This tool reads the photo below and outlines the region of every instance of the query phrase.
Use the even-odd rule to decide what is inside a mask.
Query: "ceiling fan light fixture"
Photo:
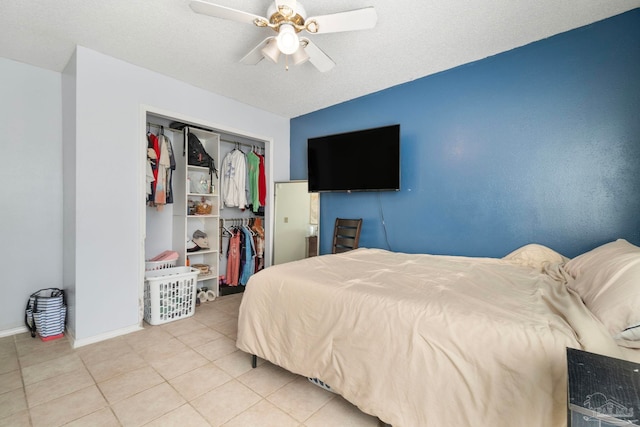
[[[292,61],[293,65],[298,65],[302,64],[308,60],[309,60],[309,56],[302,45],[301,43],[300,46],[291,56]]]
[[[279,29],[279,33],[276,39],[277,41],[277,46],[281,52],[287,55],[291,55],[296,52],[299,48],[300,44],[298,37],[294,28],[291,24],[282,24]]]
[[[270,60],[275,63],[278,63],[280,52],[276,39],[272,38],[264,47],[261,51],[262,55]]]
[[[210,2],[216,0],[188,0],[191,8],[194,12],[216,18],[229,20],[247,24],[251,24],[259,28],[268,28],[277,33],[264,39],[239,61],[248,65],[255,65],[266,57],[275,63],[279,62],[279,57],[284,53],[287,70],[290,62],[295,65],[309,61],[319,72],[327,72],[335,66],[335,62],[324,52],[301,33],[304,31],[309,34],[322,34],[364,30],[374,28],[377,22],[377,14],[373,6],[330,14],[308,17],[304,8],[299,0],[269,0],[266,17],[220,5]]]

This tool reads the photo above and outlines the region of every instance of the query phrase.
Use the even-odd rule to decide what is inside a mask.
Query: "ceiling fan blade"
[[[239,62],[249,65],[255,65],[261,61],[264,57],[262,50],[267,44],[271,40],[276,38],[274,37],[268,37],[262,41],[246,55]]]
[[[375,27],[377,20],[377,14],[373,7],[364,8],[338,13],[313,17],[306,19],[307,31],[320,34],[347,31],[351,31],[369,29]]]
[[[244,23],[255,24],[256,20],[261,21],[268,22],[268,20],[261,16],[246,12],[230,8],[200,0],[191,0],[190,6],[194,12],[210,16],[234,21]]]
[[[305,51],[309,56],[309,61],[321,72],[326,72],[330,70],[335,66],[335,62],[325,53],[307,38],[301,38],[302,42],[306,43]]]

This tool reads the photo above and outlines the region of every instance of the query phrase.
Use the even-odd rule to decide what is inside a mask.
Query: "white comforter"
[[[566,346],[621,357],[617,347],[577,296],[566,289],[561,268],[557,264],[545,263],[546,273],[540,268],[517,264],[517,260],[401,254],[377,249],[359,249],[345,254],[320,256],[268,268],[250,278],[240,307],[237,346],[242,350],[268,360],[294,373],[321,379],[362,410],[396,427],[443,426],[502,426],[553,427],[566,425]]]

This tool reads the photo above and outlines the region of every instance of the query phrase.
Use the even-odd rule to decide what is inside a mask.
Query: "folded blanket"
[[[177,260],[179,256],[177,252],[175,251],[170,251],[168,250],[163,252],[155,257],[149,260],[150,261],[166,261]]]

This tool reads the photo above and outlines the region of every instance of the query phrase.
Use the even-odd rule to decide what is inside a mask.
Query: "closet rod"
[[[250,217],[245,217],[227,218],[220,218],[220,221],[226,222],[227,221],[242,221],[254,219],[258,218],[262,218],[263,217],[258,217],[252,216]]]
[[[222,255],[222,242],[223,236],[225,231],[228,232],[230,231],[227,228],[226,222],[231,222],[228,226],[233,227],[245,226],[249,226],[251,220],[255,220],[257,217],[237,217],[235,218],[219,218],[219,224],[220,234],[219,234],[221,253]]]
[[[256,147],[263,149],[264,149],[264,147],[259,145],[260,144],[255,144],[253,145],[246,143],[235,141],[223,139],[220,139],[221,142],[229,143],[247,147],[252,149]]]
[[[259,144],[253,144],[253,145],[246,143],[224,139],[221,138],[220,141],[232,144],[236,144],[242,146],[253,149],[255,147],[261,148],[264,149],[264,147]],[[150,122],[147,122],[147,126],[152,127],[160,128],[164,128],[171,131],[178,132],[182,132],[182,130],[170,128],[169,126],[162,125]]]
[[[172,131],[175,132],[183,132],[180,130],[171,128],[167,125],[162,125],[150,122],[147,122],[147,126],[150,127],[163,128],[166,130]]]

